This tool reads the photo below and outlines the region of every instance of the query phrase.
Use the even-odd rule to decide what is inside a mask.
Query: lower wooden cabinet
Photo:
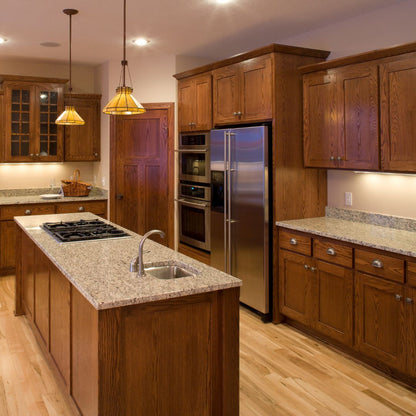
[[[15,224],[13,220],[6,221],[1,221],[0,224],[0,272],[2,269],[5,273],[13,271],[15,263]]]
[[[33,243],[27,235],[21,232],[21,249],[22,253],[25,253],[26,261],[22,263],[21,268],[22,290],[22,307],[25,314],[29,317],[33,318],[34,314],[34,273],[35,257],[34,250],[35,248]]]
[[[407,330],[407,357],[406,368],[410,375],[416,378],[416,288],[412,287],[409,287],[406,292],[405,305],[406,312]]]

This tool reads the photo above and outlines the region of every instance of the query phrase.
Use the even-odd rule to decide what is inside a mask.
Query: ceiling
[[[398,3],[403,0],[232,0],[230,4],[219,5],[212,0],[127,0],[127,54],[129,58],[150,53],[163,53],[221,59],[252,49],[274,43],[282,39]],[[61,12],[66,8],[79,9],[79,14],[73,17],[73,35],[72,58],[75,63],[100,64],[111,59],[121,59],[122,49],[122,0],[2,0],[2,11],[0,15],[0,34],[9,40],[0,46],[0,59],[17,58],[64,61],[68,59],[69,18]],[[151,43],[144,49],[131,44],[132,38],[141,36],[148,38]],[[60,43],[58,47],[41,47],[42,42]]]

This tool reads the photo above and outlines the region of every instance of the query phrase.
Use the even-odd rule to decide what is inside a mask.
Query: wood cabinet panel
[[[20,231],[21,239],[21,249],[22,253],[25,253],[25,259],[21,265],[21,270],[22,298],[23,308],[26,314],[30,319],[34,320],[34,284],[35,262],[35,247],[32,241],[24,232]]]
[[[353,342],[353,271],[350,269],[321,261],[318,261],[314,283],[316,286],[314,290],[314,314],[313,327],[320,332],[346,345],[352,346]]]
[[[313,255],[312,254],[312,239],[307,236],[286,231],[279,231],[279,246],[285,249],[309,256]]]
[[[416,288],[407,288],[406,295],[405,303],[407,323],[407,357],[406,368],[409,373],[412,377],[416,377]]]
[[[50,264],[50,352],[69,390],[70,386],[70,317],[70,296],[71,284],[56,267]]]
[[[238,68],[238,64],[229,66],[213,71],[213,124],[223,124],[229,122],[235,122],[237,118],[237,113],[240,106],[240,84]]]
[[[387,279],[403,283],[404,283],[404,261],[391,256],[373,252],[360,249],[355,249],[355,269]]]
[[[179,243],[178,250],[179,252],[188,256],[204,263],[210,265],[210,253],[198,249],[187,245],[182,243]]]
[[[405,331],[404,286],[398,283],[392,282],[358,272],[355,272],[355,279],[356,301],[355,299],[356,348],[365,355],[380,361],[392,367],[403,371],[405,367],[405,354],[406,342]]]
[[[408,54],[408,59],[401,59],[380,65],[381,99],[381,164],[382,170],[391,171],[397,171],[416,172],[416,143],[414,139],[414,134],[416,127],[416,96],[411,92],[415,90],[416,84],[416,54]]]
[[[14,216],[35,215],[40,215],[51,214],[55,213],[55,206],[52,204],[34,204],[22,205],[5,205],[0,207],[0,220],[13,220]]]
[[[107,203],[106,201],[86,201],[84,202],[76,202],[64,203],[56,204],[56,213],[60,214],[61,213],[86,212],[91,212],[102,217],[106,217]]]
[[[416,288],[416,262],[407,261],[407,283],[411,286]]]
[[[329,241],[325,240],[313,239],[313,249],[314,257],[328,262],[333,263],[350,268],[354,267],[353,266],[353,249],[349,247]]]
[[[39,248],[35,247],[34,257],[35,257],[34,285],[35,289],[35,309],[34,320],[46,346],[49,348],[49,261],[47,258]]]
[[[72,98],[65,94],[65,105],[73,105],[80,116],[84,119],[85,123],[83,126],[65,126],[64,133],[64,155],[65,161],[100,161],[100,141],[101,137],[100,133],[101,117],[101,95],[85,94],[72,94]]]
[[[14,221],[2,221],[0,224],[0,274],[6,273],[14,268],[15,264],[16,250],[15,251],[16,243],[16,226]]]

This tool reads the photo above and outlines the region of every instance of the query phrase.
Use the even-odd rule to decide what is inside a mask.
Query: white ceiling
[[[177,55],[186,55],[220,59],[272,43],[279,43],[279,40],[401,2],[401,0],[234,0],[228,5],[217,5],[214,0],[127,0],[127,57],[150,53],[165,53]],[[73,62],[93,64],[99,64],[111,59],[121,59],[122,49],[122,0],[1,0],[0,35],[7,37],[9,41],[0,46],[0,59],[12,57],[64,61],[68,59],[68,17],[61,12],[66,8],[79,9],[79,14],[73,17],[73,45],[72,52]],[[151,41],[145,51],[133,45],[130,40],[143,35]],[[60,47],[40,47],[41,42],[60,42]]]

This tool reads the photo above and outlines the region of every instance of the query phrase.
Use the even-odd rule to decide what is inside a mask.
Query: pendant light
[[[126,59],[126,0],[124,0],[123,15],[123,60],[121,61],[122,69],[121,77],[122,81],[122,85],[119,85],[116,90],[116,95],[111,99],[103,110],[104,114],[117,115],[126,115],[141,114],[146,111],[143,107],[132,95],[133,89],[125,84],[126,70],[128,63]]]
[[[65,110],[61,114],[56,120],[55,123],[59,125],[66,125],[70,126],[77,125],[84,125],[85,122],[76,111],[72,103],[72,57],[71,53],[72,43],[72,15],[78,14],[78,10],[72,9],[64,9],[63,13],[69,16],[69,105],[65,105]]]

